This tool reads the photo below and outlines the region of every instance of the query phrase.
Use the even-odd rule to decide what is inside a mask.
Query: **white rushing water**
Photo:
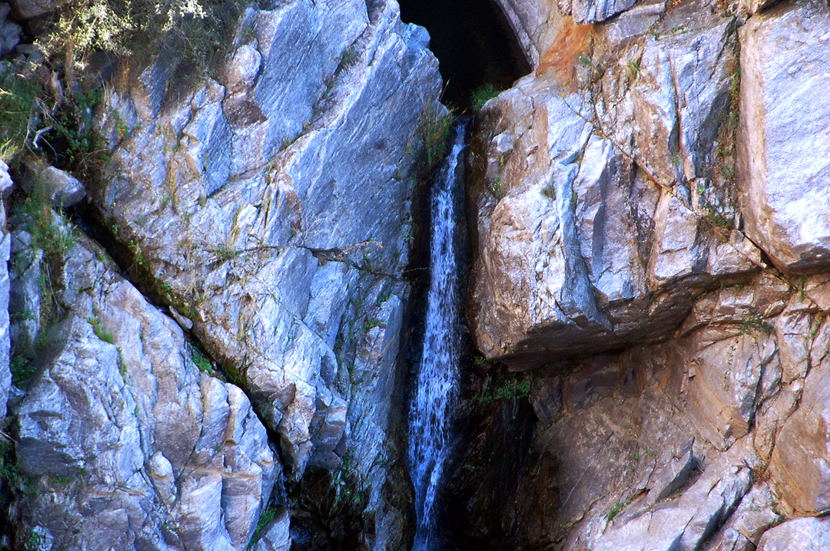
[[[430,281],[422,353],[409,414],[409,470],[414,485],[417,522],[413,551],[445,551],[440,541],[435,516],[435,499],[441,482],[444,466],[450,452],[452,422],[459,381],[459,363],[462,339],[459,330],[461,297],[459,271],[460,244],[463,230],[462,219],[465,133],[466,126],[460,122],[455,125],[452,149],[436,177],[431,193],[431,236]]]

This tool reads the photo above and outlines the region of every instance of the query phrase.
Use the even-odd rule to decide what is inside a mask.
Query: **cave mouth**
[[[429,31],[431,38],[431,48],[440,62],[440,71],[445,83],[443,102],[465,109],[471,107],[471,94],[489,84],[498,90],[509,88],[516,79],[530,72],[530,67],[507,21],[498,6],[491,0],[399,0],[402,20],[423,26]]]

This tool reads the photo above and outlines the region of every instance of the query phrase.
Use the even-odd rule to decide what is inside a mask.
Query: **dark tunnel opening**
[[[444,102],[463,108],[469,107],[472,93],[488,84],[499,90],[509,88],[516,79],[530,72],[530,67],[519,46],[509,25],[498,6],[491,0],[400,0],[402,20],[424,26],[429,31],[431,38],[431,48],[439,60],[441,73],[445,83]]]

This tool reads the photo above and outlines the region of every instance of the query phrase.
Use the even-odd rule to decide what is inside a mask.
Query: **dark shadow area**
[[[427,27],[431,37],[431,49],[440,61],[440,71],[446,83],[444,102],[463,108],[470,107],[470,94],[488,83],[499,90],[509,88],[516,79],[530,72],[530,67],[514,37],[512,30],[498,7],[490,0],[400,0],[402,20]]]

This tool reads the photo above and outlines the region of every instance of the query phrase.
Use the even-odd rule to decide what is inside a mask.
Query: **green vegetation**
[[[19,388],[26,390],[34,375],[36,370],[33,362],[26,358],[25,356],[17,354],[11,359],[10,367],[13,384]]]
[[[342,54],[341,59],[339,66],[342,69],[350,66],[358,59],[359,55],[358,51],[354,44],[352,44],[345,49]]]
[[[419,122],[418,133],[422,141],[424,154],[424,165],[423,169],[426,174],[430,174],[441,160],[446,156],[454,117],[452,110],[447,111],[437,102],[425,107]]]
[[[478,405],[488,405],[498,401],[503,401],[521,399],[525,399],[529,397],[531,386],[531,382],[528,377],[520,374],[506,373],[496,374],[492,379],[488,377],[481,392],[474,400]],[[474,361],[479,365],[492,365],[482,358],[483,363],[480,363],[479,357]]]
[[[0,478],[6,482],[14,492],[31,495],[36,492],[34,479],[21,471],[17,463],[13,446],[5,437],[0,436]]]
[[[18,211],[22,214],[28,215],[29,220],[26,228],[32,236],[33,245],[43,251],[47,259],[51,261],[58,261],[75,245],[75,238],[72,229],[62,217],[61,213],[55,214],[49,202],[49,194],[46,186],[39,181],[35,181],[29,196],[24,199]]]
[[[485,103],[491,99],[497,96],[500,92],[495,86],[489,83],[486,83],[472,92],[470,99],[471,108],[476,111],[481,110]]]
[[[46,351],[55,346],[58,342],[55,333],[51,331],[54,318],[50,315],[41,316],[41,329],[35,337],[33,342],[29,342],[25,335],[21,335],[15,346],[15,351],[10,363],[13,384],[21,389],[27,390],[38,370],[37,360],[44,355]]]
[[[138,241],[134,239],[129,242],[129,247],[133,255],[134,260],[136,265],[144,270],[149,270],[149,265]]]
[[[31,124],[32,118],[38,108],[37,101],[42,92],[41,88],[35,80],[27,77],[14,69],[9,63],[4,61],[0,65],[0,123],[0,160],[11,162],[18,154],[22,152],[29,141],[33,130]]]
[[[713,227],[725,232],[730,232],[734,227],[734,217],[724,212],[716,206],[704,200],[700,200],[704,210],[703,218]]]
[[[498,201],[502,199],[506,196],[506,192],[503,188],[501,184],[501,178],[497,177],[494,179],[488,179],[486,184],[488,190],[494,198]]]
[[[772,333],[774,329],[773,326],[763,319],[759,312],[753,309],[743,316],[741,327],[741,334],[760,333],[768,335]]]
[[[213,374],[214,370],[211,362],[196,346],[191,346],[191,359],[198,369],[204,373]]]
[[[379,327],[384,326],[383,321],[375,318],[370,318],[364,321],[364,332],[368,332],[373,329]]]
[[[148,56],[158,52],[159,44],[171,52],[179,53],[181,58],[177,67],[187,71],[191,67],[203,69],[211,54],[221,50],[230,25],[234,24],[243,6],[241,2],[217,0],[84,0],[67,3],[50,22],[48,29],[39,42],[49,56],[63,55],[65,68],[70,78],[74,70],[85,66],[90,54],[96,50],[119,56],[131,55]]]
[[[45,135],[47,141],[62,145],[57,164],[61,165],[86,181],[94,179],[100,168],[109,158],[109,154],[104,145],[104,140],[94,128],[94,113],[96,108],[102,101],[103,90],[99,83],[94,82],[74,88],[72,93],[68,94],[55,112],[42,110],[43,119],[55,130]]]
[[[365,489],[366,483],[362,474],[357,471],[354,459],[351,454],[347,452],[343,457],[340,465],[333,475],[331,486],[335,492],[334,502],[333,506],[335,510],[349,511],[355,514],[363,509],[369,500],[368,491]]]
[[[230,247],[224,246],[215,250],[214,253],[219,261],[225,262],[234,259],[238,255],[238,251]]]
[[[627,503],[622,501],[617,501],[607,513],[605,517],[608,522],[611,522],[627,505]]]
[[[97,317],[90,317],[86,320],[92,325],[94,332],[99,339],[110,344],[114,344],[114,339],[113,334],[106,329],[101,319]]]
[[[255,545],[262,537],[265,531],[277,516],[279,509],[274,506],[268,506],[262,513],[259,518],[255,530],[247,547],[248,550],[252,549]]]
[[[641,67],[640,60],[635,61],[628,61],[626,65],[630,76],[632,79],[636,79],[639,75]]]

